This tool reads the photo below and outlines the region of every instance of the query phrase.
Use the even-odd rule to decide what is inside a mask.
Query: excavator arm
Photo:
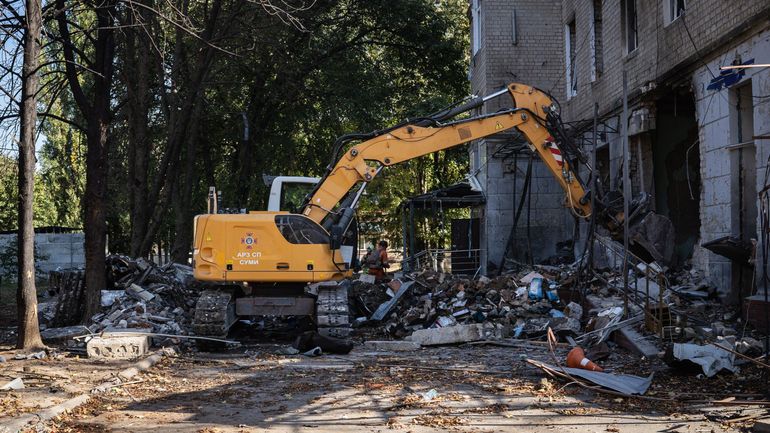
[[[382,168],[453,147],[515,128],[526,138],[530,148],[538,154],[566,193],[566,204],[577,216],[588,217],[592,212],[585,187],[554,139],[554,131],[549,131],[547,119],[558,115],[553,101],[543,92],[533,87],[515,83],[507,85],[507,92],[499,92],[492,97],[505,93],[510,94],[514,103],[513,107],[496,113],[447,122],[439,122],[436,117],[406,123],[377,134],[348,148],[317,186],[308,199],[302,211],[304,215],[329,229],[335,228],[326,223],[330,217],[336,217],[337,232],[345,230],[353,214],[338,208],[342,200],[359,183],[372,181]],[[441,115],[444,118],[468,111],[481,105],[490,98],[476,98],[459,109]]]

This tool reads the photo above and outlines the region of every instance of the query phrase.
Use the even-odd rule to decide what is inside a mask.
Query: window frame
[[[636,0],[621,0],[621,25],[622,41],[623,55],[627,56],[635,52],[639,48],[638,25],[638,5]],[[633,5],[633,39],[631,37],[629,26],[629,4]],[[629,44],[633,40],[633,48],[629,50]]]
[[[576,71],[577,65],[577,47],[575,46],[577,37],[577,25],[575,17],[572,17],[568,22],[564,24],[565,44],[565,71],[566,95],[568,100],[577,95],[578,89],[577,75]]]
[[[591,65],[591,82],[595,82],[600,78],[604,71],[604,59],[603,44],[604,40],[603,29],[603,1],[598,1],[594,0],[592,3],[592,15],[590,23]]]
[[[476,55],[480,50],[481,48],[481,23],[480,19],[481,13],[481,0],[471,0],[471,47],[472,51],[471,53],[472,57]]]
[[[663,2],[664,10],[664,19],[665,27],[673,23],[686,13],[687,5],[687,0],[666,0]],[[681,2],[682,8],[677,8],[678,2]]]

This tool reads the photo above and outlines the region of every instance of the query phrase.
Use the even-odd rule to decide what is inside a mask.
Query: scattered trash
[[[424,402],[429,402],[436,398],[439,395],[436,389],[432,389],[427,392],[419,394],[421,395]]]
[[[733,365],[735,356],[727,350],[721,349],[713,345],[706,346],[702,345],[687,343],[674,343],[669,349],[664,359],[673,367],[687,371],[694,371],[692,367],[694,363],[707,377],[712,377],[722,370],[727,370],[734,373],[738,372],[738,368]],[[733,350],[733,348],[726,340],[718,343]]]
[[[303,353],[301,353],[305,356],[311,357],[315,357],[319,356],[323,354],[321,347],[316,347],[314,348]]]
[[[0,387],[0,390],[17,390],[24,389],[25,385],[22,379],[20,378],[16,378],[11,381]]]
[[[25,360],[42,359],[46,357],[46,352],[44,351],[38,351],[40,352],[36,352],[28,354],[19,353],[15,354],[14,359],[17,360]]]

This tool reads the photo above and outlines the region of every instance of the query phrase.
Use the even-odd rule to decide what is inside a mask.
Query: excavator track
[[[193,322],[193,330],[196,335],[217,338],[225,338],[230,328],[235,322],[237,318],[235,311],[234,294],[232,290],[207,290],[202,292],[196,304]],[[199,340],[200,344],[208,346],[209,344]]]
[[[344,281],[335,285],[320,285],[318,289],[316,305],[316,320],[319,334],[330,337],[341,338],[348,338],[352,330],[350,326],[349,315],[348,292],[349,281]]]

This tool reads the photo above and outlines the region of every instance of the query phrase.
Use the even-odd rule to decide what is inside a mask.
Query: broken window
[[[578,86],[577,82],[576,65],[576,25],[574,17],[565,27],[565,53],[567,93],[568,98],[572,97],[576,95]]]
[[[665,14],[665,20],[666,24],[670,24],[683,14],[685,10],[685,0],[664,0]]]
[[[638,43],[637,9],[636,4],[636,0],[621,0],[621,28],[623,39],[623,52],[625,56],[637,49]]]
[[[592,58],[591,81],[596,81],[601,75],[603,71],[603,56],[602,33],[603,29],[602,22],[602,0],[593,0],[593,17],[591,33],[591,48]]]
[[[472,0],[471,7],[471,13],[472,41],[472,55],[475,55],[480,49],[481,36],[480,15],[480,0]]]

